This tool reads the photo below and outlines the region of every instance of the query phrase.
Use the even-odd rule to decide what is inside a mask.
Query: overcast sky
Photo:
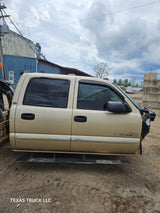
[[[103,62],[107,62],[111,69],[110,80],[116,79],[135,79],[140,82],[143,78],[144,72],[158,72],[158,78],[160,78],[160,1],[148,0],[73,0],[13,0],[2,0],[7,7],[6,12],[11,15],[11,18],[16,24],[25,37],[31,39],[34,43],[39,42],[42,48],[42,52],[49,61],[65,66],[77,68],[90,74],[94,75],[92,67],[98,63]],[[15,30],[12,25],[10,29]]]

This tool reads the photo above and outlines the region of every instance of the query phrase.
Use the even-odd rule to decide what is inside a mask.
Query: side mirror
[[[126,102],[124,103],[122,103],[118,101],[108,101],[104,106],[104,110],[107,110],[114,113],[125,113],[130,112],[132,111],[130,107]]]

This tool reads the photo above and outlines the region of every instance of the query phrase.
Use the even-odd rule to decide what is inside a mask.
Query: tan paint
[[[14,95],[13,102],[10,113],[10,141],[12,149],[18,151],[24,151],[58,152],[85,153],[108,154],[119,154],[130,155],[137,154],[139,149],[142,121],[140,113],[126,96],[125,99],[132,109],[132,113],[116,114],[107,111],[85,110],[77,109],[77,104],[78,82],[82,79],[103,82],[112,85],[109,81],[88,77],[79,77],[71,75],[66,76],[62,75],[33,73],[31,74],[25,74],[21,77]],[[43,77],[41,76],[50,78],[67,79],[70,81],[70,86],[68,104],[67,109],[43,107],[27,106],[22,104],[25,91],[29,80],[35,77]],[[35,113],[35,119],[30,121],[22,120],[20,115],[23,113]],[[75,122],[73,117],[77,115],[87,116],[87,122],[83,123]]]
[[[139,111],[135,107],[129,100],[125,100],[128,102],[132,109],[132,113],[117,114],[110,112],[106,111],[88,110],[77,109],[78,81],[82,79],[82,77],[77,77],[75,92],[75,96],[73,108],[72,129],[72,139],[75,139],[71,143],[71,151],[83,151],[92,152],[115,153],[135,153],[139,149],[139,145],[141,132],[142,120]],[[79,123],[74,121],[74,115],[87,116],[87,123]],[[85,138],[89,137],[91,141],[95,141],[93,143],[89,142],[83,142],[80,140],[82,137]],[[122,138],[116,137],[120,134],[127,135]],[[124,143],[115,143],[115,139],[118,142],[120,138]],[[126,144],[127,141],[132,141],[133,139],[137,143],[130,143]],[[129,136],[128,138],[129,133],[136,133],[136,136]],[[104,142],[101,142],[101,137],[103,137]],[[98,81],[105,82],[102,79]],[[107,82],[109,84],[111,82]],[[87,78],[90,79],[92,78]]]

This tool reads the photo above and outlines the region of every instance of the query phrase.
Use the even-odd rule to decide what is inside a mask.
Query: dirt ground
[[[86,165],[64,164],[34,163],[20,163],[16,162],[17,157],[21,154],[10,151],[9,143],[0,146],[0,213],[84,213],[160,213],[160,109],[157,113],[156,121],[152,123],[150,134],[148,134],[143,143],[143,155],[138,157],[128,158],[131,163],[123,165]],[[141,102],[141,96],[134,93],[133,97],[139,102]]]

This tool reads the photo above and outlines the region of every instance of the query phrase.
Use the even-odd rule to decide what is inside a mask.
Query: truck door
[[[73,109],[72,126],[72,130],[71,151],[77,152],[96,153],[119,154],[134,154],[138,151],[139,147],[140,138],[142,122],[140,112],[129,102],[132,112],[128,113],[114,113],[104,110],[104,105],[109,101],[115,101],[124,102],[125,100],[119,94],[114,87],[109,84],[103,82],[88,80],[77,80],[75,92],[76,94]]]
[[[45,74],[41,75],[37,75],[27,74],[21,91],[19,97],[16,110],[15,121],[15,133],[16,149],[21,150],[51,151],[70,151],[71,124],[72,108],[73,90],[75,81],[74,76],[66,76],[54,75],[54,77],[50,75]]]

